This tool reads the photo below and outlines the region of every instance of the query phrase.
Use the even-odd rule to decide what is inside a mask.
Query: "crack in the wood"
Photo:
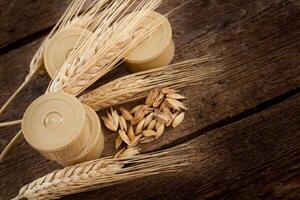
[[[156,149],[150,151],[148,152],[153,152],[159,150],[163,150],[171,148],[180,145],[196,138],[204,134],[212,131],[219,128],[224,127],[228,125],[239,121],[255,114],[265,110],[280,103],[285,101],[294,96],[300,93],[300,87],[297,87],[287,92],[261,103],[254,107],[248,109],[240,113],[233,116],[227,117],[203,128],[202,128],[195,132],[186,136],[177,139]]]
[[[51,26],[46,28],[29,35],[19,39],[12,43],[8,44],[5,46],[0,46],[0,55],[6,54],[7,53],[11,51],[22,47],[37,40],[38,39],[46,35],[50,32],[53,27],[54,26]]]

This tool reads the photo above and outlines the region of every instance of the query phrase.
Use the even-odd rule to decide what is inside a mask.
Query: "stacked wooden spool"
[[[174,56],[175,50],[175,46],[172,37],[172,31],[171,26],[167,18],[157,12],[153,12],[145,18],[139,25],[137,28],[138,30],[147,29],[149,24],[157,23],[159,20],[159,25],[151,35],[147,38],[130,54],[125,58],[125,63],[130,72],[137,72],[156,68],[166,66],[171,63]]]
[[[65,93],[51,93],[42,96],[33,102],[27,109],[24,115],[22,123],[22,128],[25,139],[30,145],[48,159],[57,161],[60,165],[65,166],[74,164],[94,159],[99,158],[104,148],[104,139],[99,119],[96,113],[88,106],[83,104],[75,97]]]
[[[151,23],[154,24],[159,22],[159,26],[156,27],[154,32],[136,47],[131,54],[127,55],[124,60],[127,67],[132,73],[164,66],[170,64],[174,56],[175,48],[172,38],[172,31],[171,26],[167,18],[157,12],[153,12],[141,22],[136,30],[147,29]],[[52,77],[54,76],[57,70],[59,70],[70,54],[75,46],[79,46],[86,41],[88,37],[93,37],[93,33],[89,30],[78,27],[71,27],[56,34],[47,44],[44,54],[44,61],[47,72]]]

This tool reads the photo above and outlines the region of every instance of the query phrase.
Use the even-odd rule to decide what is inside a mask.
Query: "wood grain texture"
[[[5,46],[20,39],[47,28],[54,25],[63,13],[71,1],[72,0],[8,0],[1,0],[0,3],[0,48]]]
[[[300,154],[299,149],[295,147],[283,147],[281,140],[294,145],[299,135],[291,133],[298,127],[293,125],[300,119],[296,114],[298,110],[295,105],[299,104],[299,97],[293,99],[291,105],[292,113],[290,117],[287,113],[280,115],[269,125],[268,120],[272,114],[257,114],[244,120],[242,124],[233,124],[226,132],[226,128],[212,131],[217,127],[240,119],[243,113],[250,115],[257,112],[257,108],[273,107],[268,103],[273,99],[294,91],[298,92],[300,84],[300,19],[300,4],[295,0],[261,0],[253,1],[233,0],[229,1],[205,0],[193,0],[188,4],[169,17],[173,27],[176,49],[176,61],[183,60],[209,54],[221,59],[210,64],[224,70],[222,76],[216,77],[201,85],[189,87],[182,91],[188,98],[186,103],[190,109],[187,115],[186,123],[176,129],[171,129],[158,141],[150,145],[143,145],[144,152],[175,145],[198,136],[198,140],[193,142],[199,146],[199,158],[186,175],[164,175],[165,183],[170,182],[173,178],[188,179],[184,183],[175,182],[176,190],[183,192],[181,198],[212,197],[219,199],[257,199],[261,197],[250,195],[256,195],[259,189],[256,185],[262,184],[271,191],[277,187],[274,193],[292,195],[299,190],[292,191],[294,180],[294,168],[299,160],[296,153]],[[20,141],[0,167],[0,199],[7,199],[14,196],[21,186],[59,167],[54,162],[48,161],[30,148],[24,141]],[[22,47],[0,56],[0,104],[4,102],[26,75],[29,62],[40,42],[37,40]],[[138,193],[132,194],[132,188],[128,189],[125,185],[116,186],[94,193],[99,195],[103,192],[117,198],[139,197],[146,199],[160,199],[164,191],[173,192],[172,185],[163,184],[163,190],[158,185],[158,179],[150,178],[129,184]],[[50,79],[47,75],[40,73],[18,97],[7,112],[0,116],[0,121],[21,117],[24,111],[31,101],[43,93]],[[19,127],[11,127],[0,130],[0,145],[2,149],[17,131]],[[109,155],[114,153],[113,147],[114,135],[106,133],[106,145],[104,154]],[[160,11],[165,12],[185,1],[175,0],[164,1]],[[96,84],[101,84],[116,77],[128,73],[123,69],[118,69]],[[76,196],[69,199],[79,199],[83,197],[91,199],[100,199],[92,192],[87,194]],[[284,106],[280,112],[270,111],[279,114],[290,107],[288,103],[278,104],[275,110]],[[149,183],[155,193],[150,190],[142,195],[145,183]],[[262,137],[255,125],[259,125],[266,132],[266,137]],[[189,183],[194,186],[190,195],[184,186]],[[266,140],[277,129],[281,130],[275,135],[273,140]],[[273,149],[262,148],[268,141]],[[270,173],[259,165],[272,167]],[[187,178],[195,176],[194,173],[200,174],[197,179]],[[293,181],[285,186],[280,186],[291,179]],[[244,141],[244,136],[249,139],[250,143]],[[280,121],[280,125],[276,126],[275,120]],[[283,132],[279,127],[288,128]],[[205,160],[209,160],[210,164],[205,165]],[[274,160],[268,153],[275,155]],[[226,182],[227,172],[229,181]],[[222,131],[219,138],[218,131]],[[250,140],[253,134],[255,139]],[[252,156],[256,162],[251,161]],[[47,18],[41,17],[46,22]],[[262,154],[268,154],[265,158]],[[243,167],[239,172],[239,166]],[[266,197],[270,193],[265,192]]]
[[[43,39],[40,39],[33,42],[18,49],[12,51],[6,54],[0,56],[0,92],[1,94],[0,103],[2,106],[5,102],[16,89],[24,80],[26,76],[29,71],[29,65],[32,58]],[[51,80],[46,73],[42,70],[39,75],[35,77],[21,93],[8,109],[7,111],[0,116],[0,120],[3,121],[8,120],[14,118],[20,118],[28,105],[34,99],[43,94],[46,89],[47,83]]]

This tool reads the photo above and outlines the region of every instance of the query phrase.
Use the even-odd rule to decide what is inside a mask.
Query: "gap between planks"
[[[39,31],[38,31],[34,33],[24,37],[17,40],[12,43],[6,45],[0,48],[0,56],[9,52],[16,49],[21,48],[26,45],[38,40],[44,37],[52,30],[53,26],[51,26]]]

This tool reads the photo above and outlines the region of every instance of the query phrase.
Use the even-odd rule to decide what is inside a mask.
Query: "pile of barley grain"
[[[187,98],[177,93],[179,91],[167,88],[160,89],[162,90],[156,89],[152,90],[148,95],[146,99],[145,104],[136,106],[130,111],[129,111],[124,108],[120,108],[121,115],[115,110],[111,109],[111,111],[107,113],[106,117],[101,117],[106,127],[110,130],[117,133],[115,144],[115,148],[118,149],[123,146],[123,148],[114,156],[119,157],[127,148],[135,147],[140,143],[148,143],[153,141],[161,136],[166,128],[171,126],[174,128],[178,126],[183,121],[187,107],[180,101]]]

